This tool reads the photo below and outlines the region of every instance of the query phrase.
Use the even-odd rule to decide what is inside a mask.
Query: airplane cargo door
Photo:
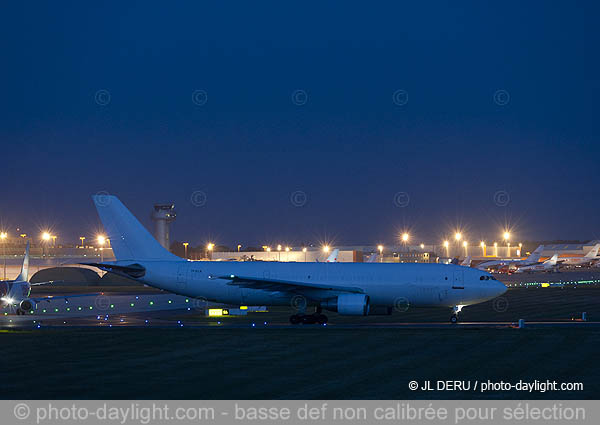
[[[188,264],[183,264],[178,267],[177,276],[176,286],[178,290],[183,290],[186,288],[187,284],[187,276]]]

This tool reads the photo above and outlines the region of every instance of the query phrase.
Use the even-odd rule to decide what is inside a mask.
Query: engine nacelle
[[[33,300],[29,299],[25,299],[21,301],[19,305],[19,309],[25,312],[28,312],[32,310],[36,309],[36,304]]]
[[[337,312],[341,315],[352,315],[365,316],[369,314],[369,296],[362,294],[342,294],[335,298],[322,302],[321,305],[324,309]]]

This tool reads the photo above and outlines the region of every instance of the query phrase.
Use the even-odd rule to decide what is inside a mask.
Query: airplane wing
[[[144,267],[136,263],[126,266],[117,265],[108,263],[78,263],[84,265],[95,267],[100,269],[104,271],[114,273],[125,277],[132,278],[140,278],[144,276],[146,271]]]
[[[232,285],[252,289],[259,289],[268,291],[291,292],[296,293],[303,292],[307,290],[319,290],[334,291],[352,293],[363,293],[363,289],[356,287],[350,287],[301,282],[262,278],[237,276],[235,275],[217,277],[221,279],[229,280],[228,285]]]
[[[99,293],[95,293],[91,294],[76,294],[72,295],[56,296],[50,295],[46,297],[34,298],[29,298],[32,300],[37,303],[45,301],[50,302],[50,300],[52,300],[63,299],[67,301],[72,298],[88,297],[93,296],[97,296],[102,295]]]
[[[45,281],[47,282],[30,283],[29,285],[33,287],[34,286],[38,286],[50,284],[59,283],[64,281]]]

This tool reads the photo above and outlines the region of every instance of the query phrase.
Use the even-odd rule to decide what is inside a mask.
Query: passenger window
[[[485,276],[480,276],[480,280],[484,280],[485,278]]]

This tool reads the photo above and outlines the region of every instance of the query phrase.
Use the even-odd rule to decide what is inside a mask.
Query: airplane
[[[376,253],[372,253],[367,259],[366,263],[372,263],[376,261],[378,254]]]
[[[529,265],[519,267],[515,272],[516,273],[530,272],[541,271],[546,271],[555,270],[559,264],[558,259],[558,254],[555,253],[551,258],[540,263]]]
[[[338,262],[339,249],[335,248],[337,249],[334,249],[325,261],[326,262],[330,263],[334,262]]]
[[[496,260],[488,261],[478,264],[477,267],[480,270],[497,269],[501,268],[505,266],[509,266],[509,269],[517,267],[530,265],[538,263],[540,259],[542,253],[544,249],[544,245],[539,245],[526,259],[510,260]]]
[[[560,259],[561,266],[578,266],[587,265],[595,262],[600,259],[598,256],[598,252],[600,248],[600,244],[596,244],[587,254],[583,256],[573,257],[564,257]]]
[[[15,311],[17,315],[23,315],[30,311],[35,310],[39,302],[46,301],[53,299],[66,299],[76,297],[98,295],[96,294],[87,294],[68,296],[51,296],[39,298],[30,298],[31,287],[55,283],[58,281],[51,281],[35,283],[29,283],[29,276],[30,245],[27,241],[25,254],[20,274],[13,280],[0,282],[0,308],[8,308],[11,313]]]
[[[150,286],[185,296],[206,299],[213,302],[242,305],[295,306],[299,312],[290,317],[291,324],[326,324],[328,319],[322,310],[335,311],[341,315],[367,316],[372,307],[384,306],[389,315],[400,300],[414,307],[438,306],[452,309],[451,322],[456,323],[462,307],[491,300],[507,291],[507,287],[488,273],[464,267],[432,263],[378,264],[369,263],[283,262],[230,262],[190,261],[174,255],[161,246],[115,195],[93,195],[93,200],[107,236],[110,240],[116,261],[84,264],[129,277]],[[315,307],[314,314],[306,314],[309,307]]]

